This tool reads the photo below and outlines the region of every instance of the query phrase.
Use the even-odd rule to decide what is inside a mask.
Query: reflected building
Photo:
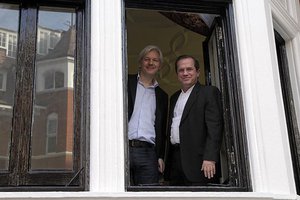
[[[35,67],[36,67],[35,79],[34,104],[31,144],[31,170],[46,169],[73,169],[73,163],[73,93],[74,57],[76,32],[72,25],[67,31],[55,30],[38,26],[38,33],[36,50],[37,50]],[[11,137],[12,121],[14,99],[16,68],[17,32],[11,31],[4,29],[0,29],[0,138],[0,170],[8,170],[9,150]]]

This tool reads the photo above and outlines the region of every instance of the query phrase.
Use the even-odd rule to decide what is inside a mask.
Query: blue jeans
[[[158,165],[158,161],[154,147],[129,147],[130,167],[130,181],[131,181],[130,185],[135,186],[141,186],[158,185],[159,179]]]

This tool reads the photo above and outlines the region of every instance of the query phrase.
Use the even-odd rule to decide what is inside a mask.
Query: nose
[[[183,71],[183,75],[187,75],[188,74],[188,70],[184,69]]]

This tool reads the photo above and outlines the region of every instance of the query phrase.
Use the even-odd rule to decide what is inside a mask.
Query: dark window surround
[[[222,21],[224,40],[223,47],[224,51],[224,60],[225,64],[221,70],[225,74],[222,88],[223,86],[227,92],[223,95],[225,98],[223,103],[226,110],[224,113],[225,117],[225,128],[231,137],[227,137],[229,147],[227,146],[228,153],[229,183],[225,185],[217,185],[192,187],[170,186],[129,186],[129,177],[126,177],[126,187],[127,191],[252,191],[250,176],[248,157],[248,152],[246,138],[246,129],[244,121],[244,115],[239,71],[238,67],[237,48],[234,24],[232,2],[231,0],[150,0],[146,1],[134,0],[124,0],[125,9],[126,8],[149,9],[163,11],[175,11],[216,14],[219,14],[223,20]],[[124,46],[126,46],[126,41],[124,41]],[[125,150],[125,154],[129,154]]]
[[[0,191],[69,191],[88,190],[89,168],[89,90],[90,86],[89,79],[89,57],[90,45],[89,41],[90,19],[90,0],[8,0],[0,0],[0,3],[18,4],[20,9],[19,33],[16,80],[16,88],[14,100],[13,124],[10,157],[9,171],[0,171]],[[74,77],[74,85],[75,89],[74,94],[74,166],[72,171],[50,171],[46,170],[30,172],[29,167],[30,153],[30,141],[33,104],[34,84],[36,39],[38,6],[61,7],[75,8],[76,12],[76,28],[77,32],[76,43],[76,65]]]

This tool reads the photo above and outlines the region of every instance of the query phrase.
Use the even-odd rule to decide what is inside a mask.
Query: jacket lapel
[[[171,119],[172,119],[174,115],[174,112],[175,106],[181,92],[181,90],[180,90],[175,93],[173,99],[172,97],[172,101],[170,101],[170,111],[173,111],[169,114],[171,115],[170,118]]]
[[[156,87],[155,90],[156,107],[156,111],[154,112],[156,112],[156,116],[160,115],[161,109],[162,111],[161,106],[163,104],[158,103],[161,102],[162,102],[161,95],[159,88],[160,87]]]
[[[200,85],[199,82],[197,82],[194,87],[188,99],[184,108],[183,114],[182,115],[180,124],[185,120],[188,115],[188,113],[189,113],[192,106],[196,100],[197,98],[198,93],[200,89]]]
[[[132,105],[134,106],[136,94],[137,86],[137,75],[136,75],[131,79],[133,80],[129,83],[131,83],[130,87],[129,87],[131,91]]]

